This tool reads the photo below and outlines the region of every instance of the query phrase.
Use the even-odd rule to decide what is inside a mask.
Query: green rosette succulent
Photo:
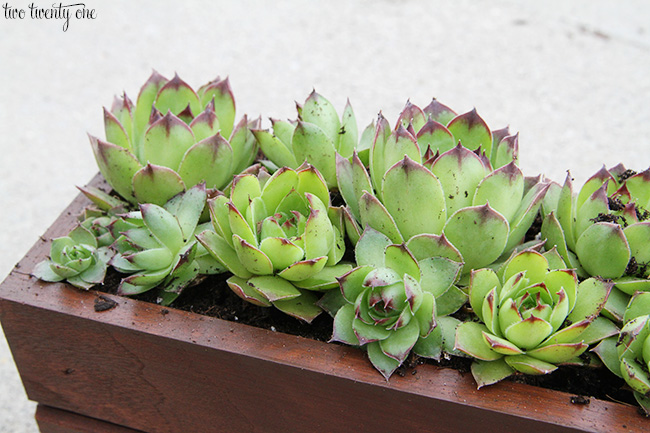
[[[490,269],[476,270],[472,272],[469,290],[470,305],[481,322],[465,322],[457,328],[455,348],[476,359],[471,368],[472,373],[479,387],[495,383],[516,372],[537,375],[551,373],[559,364],[572,363],[584,364],[578,357],[586,351],[590,344],[616,333],[616,326],[608,320],[598,316],[608,297],[612,284],[596,278],[590,278],[579,284],[574,270],[564,269],[565,265],[555,251],[541,254],[530,249],[512,256],[497,273]]]
[[[113,254],[107,247],[99,247],[94,235],[85,227],[78,225],[66,236],[53,239],[50,251],[50,259],[42,261],[36,265],[33,271],[34,276],[45,281],[52,282],[66,281],[76,287],[87,290],[97,284],[101,284],[105,277],[108,262]]]
[[[263,163],[272,170],[285,166],[295,169],[305,161],[319,170],[330,188],[337,186],[336,167],[336,157],[350,158],[355,149],[367,158],[374,131],[374,124],[370,124],[359,137],[355,114],[348,100],[340,119],[334,106],[324,97],[314,90],[302,105],[297,105],[298,113],[298,121],[281,121],[272,119],[272,130],[252,130],[262,151],[268,160]]]
[[[416,144],[411,134],[400,125],[397,132],[398,143],[407,142],[414,146],[412,155],[404,146],[394,144],[390,149],[394,156],[402,155],[378,180],[369,175],[359,158],[354,155],[351,162],[339,158],[338,172],[340,191],[348,207],[340,210],[348,234],[354,243],[358,238],[362,228],[369,225],[388,236],[395,243],[402,243],[422,234],[436,234],[440,243],[450,243],[461,254],[459,261],[465,264],[465,272],[489,265],[511,251],[522,242],[537,214],[548,184],[542,180],[529,185],[514,161],[494,170],[486,160],[460,144],[422,163]],[[384,153],[390,152],[387,146]]]
[[[212,274],[226,271],[215,261],[198,244],[195,237],[199,219],[206,202],[206,191],[204,183],[191,188],[186,192],[173,198],[162,207],[154,204],[140,204],[140,212],[131,212],[122,218],[131,228],[122,232],[113,245],[117,252],[109,263],[121,273],[132,274],[122,280],[118,288],[118,293],[122,295],[133,295],[142,293],[158,287],[161,289],[159,300],[162,304],[168,305],[180,295],[183,289],[193,282],[199,274]],[[199,229],[206,229],[203,224]]]
[[[619,377],[623,378],[632,390],[636,399],[647,415],[650,415],[650,292],[638,292],[631,298],[624,315],[624,325],[618,335],[605,339],[593,350],[601,359],[607,368]]]
[[[316,304],[318,298],[315,291],[329,290],[339,286],[335,279],[352,268],[347,264],[339,264],[345,249],[342,235],[329,219],[330,196],[325,180],[313,166],[306,165],[297,170],[286,167],[277,170],[270,178],[264,169],[258,175],[248,174],[236,176],[232,185],[230,199],[223,195],[210,200],[209,205],[214,231],[207,230],[198,235],[198,239],[205,248],[234,275],[227,280],[229,286],[240,298],[259,306],[273,306],[294,317],[310,322],[323,311]]]
[[[453,285],[463,264],[443,257],[429,257],[422,249],[415,254],[404,244],[393,244],[388,237],[368,227],[356,246],[355,253],[358,266],[339,279],[342,298],[334,318],[332,341],[336,341],[366,348],[370,360],[386,379],[401,365],[412,350],[420,356],[438,359],[443,350],[452,351],[455,329],[458,323],[456,319],[445,316],[458,310],[466,301],[466,295]]]
[[[231,181],[233,175],[242,171],[252,163],[257,153],[257,144],[248,127],[259,126],[259,121],[249,122],[245,116],[233,130],[235,104],[228,80],[216,79],[195,91],[176,75],[171,81],[154,72],[141,89],[135,106],[126,94],[120,99],[116,99],[110,111],[104,109],[104,118],[106,141],[90,136],[91,145],[101,173],[115,191],[131,203],[153,203],[161,206],[174,196],[199,183],[205,183],[208,188],[221,189]]]
[[[572,178],[568,174],[563,186],[554,185],[544,203],[545,216],[542,227],[542,238],[546,240],[547,249],[555,246],[567,264],[576,269],[581,277],[596,276],[615,280],[617,290],[613,291],[605,310],[609,316],[620,322],[630,297],[637,291],[650,291],[650,219],[650,169],[640,173],[632,172],[619,165],[609,170],[604,167],[589,179],[577,194],[573,191]]]

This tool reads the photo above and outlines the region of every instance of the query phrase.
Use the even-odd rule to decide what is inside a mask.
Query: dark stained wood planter
[[[588,405],[571,405],[570,395],[506,381],[477,391],[471,375],[427,365],[418,367],[415,373],[385,381],[373,368],[362,352],[353,348],[333,345],[114,296],[118,307],[102,312],[95,312],[96,291],[83,292],[65,284],[46,284],[27,275],[49,252],[49,242],[39,240],[0,286],[0,320],[29,398],[39,403],[36,416],[42,433],[78,432],[290,432],[294,431],[335,432],[411,431],[416,432],[497,432],[650,431],[650,421],[637,414],[637,408],[593,399]],[[80,195],[45,234],[46,240],[66,234],[74,224],[75,217],[88,202]],[[98,176],[92,181],[96,187],[102,181]]]

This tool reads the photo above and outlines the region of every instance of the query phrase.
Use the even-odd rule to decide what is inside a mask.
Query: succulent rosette
[[[402,243],[422,234],[434,234],[440,243],[451,243],[461,255],[460,261],[465,263],[465,272],[489,265],[521,243],[538,212],[548,184],[541,180],[528,185],[521,171],[513,161],[493,171],[488,161],[460,144],[423,162],[417,144],[410,133],[400,125],[396,133],[399,138],[393,146],[384,148],[384,161],[392,164],[378,180],[368,174],[359,158],[353,156],[352,163],[340,158],[338,169],[340,191],[348,207],[341,210],[347,233],[354,242],[358,237],[362,227],[369,225],[388,236],[395,243]],[[375,146],[371,158],[371,167],[378,154]]]
[[[624,325],[617,335],[603,340],[593,351],[599,356],[607,368],[615,374],[623,379],[632,390],[636,399],[647,415],[650,415],[650,292],[638,292],[631,298],[624,315]]]
[[[87,289],[104,281],[108,263],[112,255],[111,251],[106,247],[99,247],[95,236],[85,227],[78,225],[66,236],[53,239],[50,251],[50,259],[42,261],[36,265],[33,271],[34,276],[45,281],[52,282],[66,281],[78,288]]]
[[[313,166],[306,165],[297,170],[286,167],[280,168],[270,178],[265,170],[261,170],[258,175],[248,174],[235,176],[229,198],[222,195],[210,200],[209,205],[214,231],[206,230],[197,237],[203,246],[234,275],[227,280],[228,284],[234,292],[245,300],[259,306],[274,306],[283,312],[310,323],[322,310],[316,304],[318,297],[314,292],[339,287],[336,278],[352,268],[347,264],[339,264],[345,250],[342,234],[329,218],[330,195],[325,180]]]
[[[199,259],[207,255],[205,251],[201,254],[200,247],[195,238],[198,221],[206,202],[206,192],[204,183],[191,188],[186,192],[173,198],[162,207],[154,204],[140,204],[140,212],[131,212],[123,216],[124,223],[132,227],[120,233],[112,247],[118,251],[109,263],[121,273],[132,274],[122,280],[117,291],[122,295],[135,295],[159,287],[161,290],[159,299],[162,304],[168,305],[180,295],[183,289],[193,282],[199,274],[219,273],[226,270],[210,258],[211,262]]]
[[[373,365],[387,379],[406,358],[412,349],[420,356],[438,359],[443,349],[452,350],[454,330],[459,321],[450,317],[442,317],[457,311],[466,301],[465,294],[453,285],[463,264],[443,257],[429,257],[424,249],[417,250],[417,256],[404,244],[393,244],[388,237],[368,227],[356,246],[355,253],[358,266],[338,279],[343,300],[335,314],[332,340],[358,346],[364,346]]]
[[[542,227],[542,238],[546,239],[546,248],[555,246],[567,264],[576,269],[582,278],[590,275],[613,279],[618,290],[613,291],[605,310],[610,317],[620,322],[630,296],[637,291],[650,291],[650,219],[650,169],[640,173],[632,172],[619,165],[609,170],[604,167],[590,178],[578,193],[574,193],[572,181],[569,173],[562,187],[554,185],[551,193],[544,203],[545,218]]]
[[[428,159],[437,153],[443,153],[455,147],[459,142],[466,148],[472,150],[489,162],[494,169],[498,168],[518,160],[518,134],[511,135],[508,128],[491,131],[488,126],[475,109],[460,115],[434,98],[429,105],[423,109],[408,101],[398,119],[395,129],[392,133],[386,120],[380,115],[377,124],[377,134],[373,144],[374,164],[370,166],[372,175],[378,179],[396,160],[391,148],[404,146],[413,154],[416,147],[424,159]],[[414,143],[405,142],[402,133],[398,133],[400,126],[409,132]]]
[[[348,100],[340,119],[335,108],[325,97],[313,91],[302,106],[298,104],[298,120],[294,121],[272,120],[272,130],[252,130],[267,160],[264,164],[272,169],[285,166],[295,169],[305,161],[318,169],[330,187],[337,186],[336,169],[336,156],[340,155],[344,158],[350,158],[355,149],[367,157],[374,132],[374,127],[372,123],[363,131],[360,140],[355,114]]]
[[[257,143],[248,128],[258,126],[259,121],[249,122],[245,116],[233,130],[235,114],[235,104],[228,80],[216,79],[195,91],[176,75],[171,81],[154,72],[141,89],[135,106],[126,94],[120,99],[116,99],[110,111],[104,110],[106,141],[90,136],[91,145],[100,171],[114,190],[130,203],[153,203],[161,206],[174,196],[199,183],[206,183],[207,188],[222,188],[230,182],[233,175],[242,171],[252,163],[257,153]]]
[[[609,320],[597,317],[608,297],[612,284],[596,278],[590,278],[579,284],[575,270],[564,269],[564,263],[554,250],[543,254],[531,250],[527,250],[512,256],[497,272],[490,269],[472,271],[469,289],[469,302],[481,322],[467,322],[459,325],[456,334],[456,348],[476,359],[471,368],[474,377],[479,387],[494,383],[516,372],[537,375],[551,373],[559,364],[572,363],[584,364],[578,357],[586,351],[590,344],[614,334],[617,329]]]

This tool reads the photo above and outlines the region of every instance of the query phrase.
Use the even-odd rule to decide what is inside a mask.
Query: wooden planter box
[[[65,284],[47,284],[28,276],[33,267],[49,253],[49,239],[66,234],[74,224],[76,216],[89,202],[79,195],[0,286],[0,320],[29,398],[39,403],[36,415],[41,432],[116,432],[260,432],[325,431],[501,432],[650,431],[650,421],[639,415],[635,407],[592,399],[588,405],[572,405],[572,395],[505,381],[478,391],[470,375],[425,364],[405,377],[393,376],[388,383],[375,371],[361,350],[297,337],[114,296],[117,307],[100,313],[93,308],[98,292],[84,292]],[[102,181],[98,175],[91,183],[98,187]]]

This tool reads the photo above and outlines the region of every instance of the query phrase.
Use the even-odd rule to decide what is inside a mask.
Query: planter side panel
[[[142,433],[142,432],[108,423],[69,412],[38,404],[35,416],[41,433]]]

